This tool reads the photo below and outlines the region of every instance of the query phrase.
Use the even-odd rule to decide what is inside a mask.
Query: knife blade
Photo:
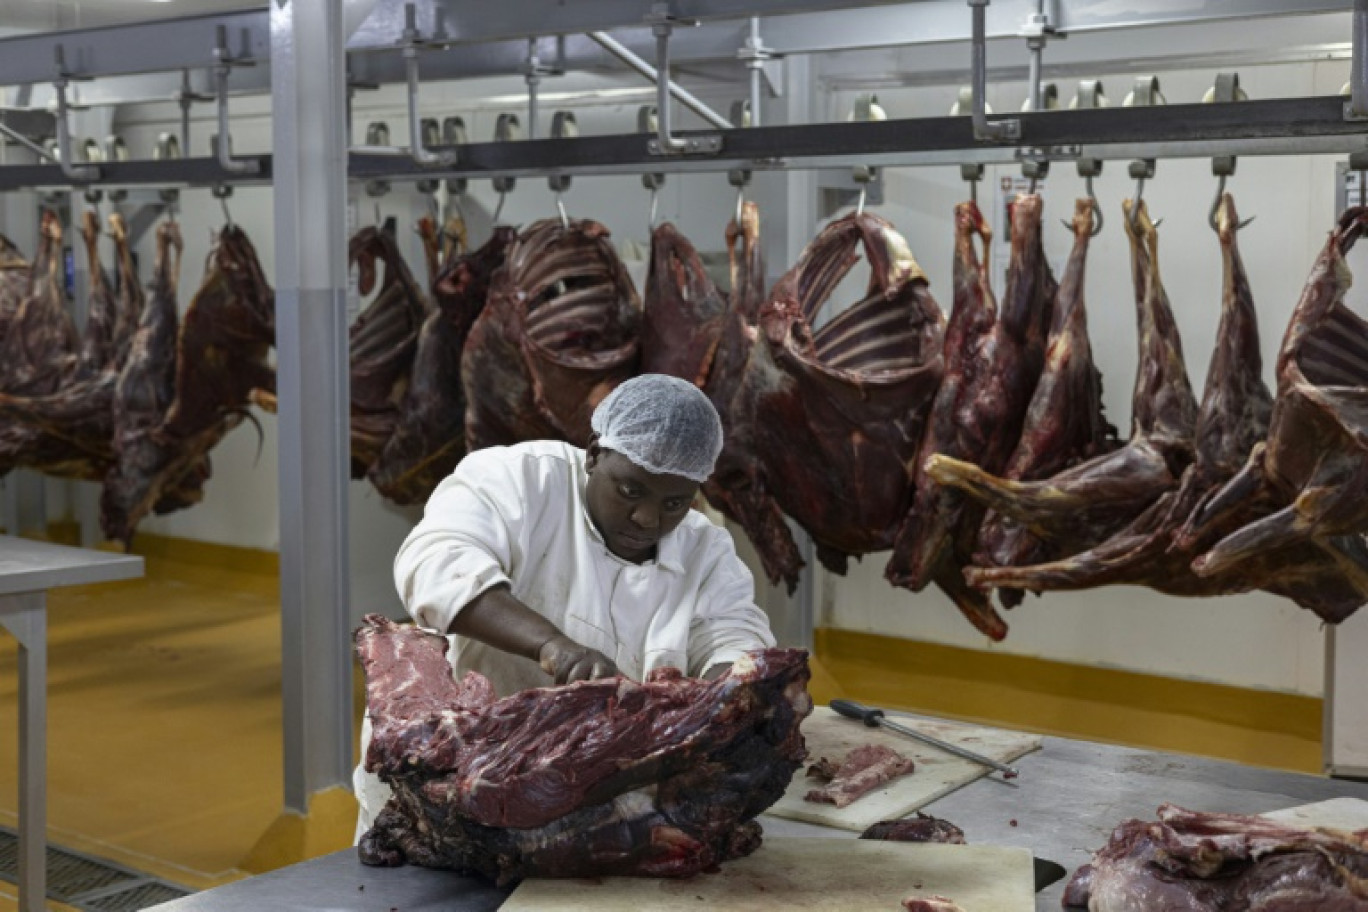
[[[1035,881],[1035,891],[1038,892],[1064,878],[1068,872],[1066,868],[1054,861],[1033,856],[1033,866]]]
[[[842,699],[833,699],[829,706],[839,714],[862,722],[869,727],[884,727],[946,752],[1002,772],[1005,778],[1018,778],[1019,771],[998,761],[891,721],[886,718],[884,712],[879,709],[866,707],[854,701]]]

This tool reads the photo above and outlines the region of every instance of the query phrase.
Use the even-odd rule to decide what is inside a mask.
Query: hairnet
[[[620,453],[635,464],[653,473],[681,475],[701,484],[711,474],[722,447],[722,427],[718,413],[706,395],[690,382],[663,374],[644,374],[622,383],[599,404],[592,415],[591,424],[601,446]]]

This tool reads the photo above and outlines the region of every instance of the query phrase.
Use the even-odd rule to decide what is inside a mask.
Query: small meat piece
[[[870,826],[860,835],[860,839],[887,841],[926,843],[965,844],[966,840],[961,829],[948,821],[918,812],[915,817],[895,820],[881,821]]]
[[[901,902],[906,912],[966,912],[963,908],[952,900],[941,896],[933,896],[931,897],[907,897]]]
[[[821,758],[808,768],[806,775],[810,778],[817,778],[827,782],[835,778],[840,765],[826,758]]]
[[[853,750],[834,772],[829,783],[822,788],[809,791],[804,799],[811,802],[832,804],[839,808],[844,808],[869,792],[900,776],[914,772],[914,761],[883,745],[864,745]],[[818,767],[825,773],[829,766],[826,761],[819,761]]]

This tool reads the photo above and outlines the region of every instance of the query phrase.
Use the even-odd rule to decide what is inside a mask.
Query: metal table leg
[[[46,808],[45,792],[46,732],[45,682],[46,676],[46,627],[45,592],[0,596],[0,624],[18,640],[19,702],[19,800],[18,891],[20,912],[45,912],[45,842]]]

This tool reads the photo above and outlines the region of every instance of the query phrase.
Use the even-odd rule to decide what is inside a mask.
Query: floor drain
[[[83,910],[95,912],[135,912],[188,895],[193,891],[149,876],[141,872],[80,853],[50,845],[46,848],[47,897]],[[0,879],[17,884],[18,858],[18,840],[16,830],[0,826]]]

